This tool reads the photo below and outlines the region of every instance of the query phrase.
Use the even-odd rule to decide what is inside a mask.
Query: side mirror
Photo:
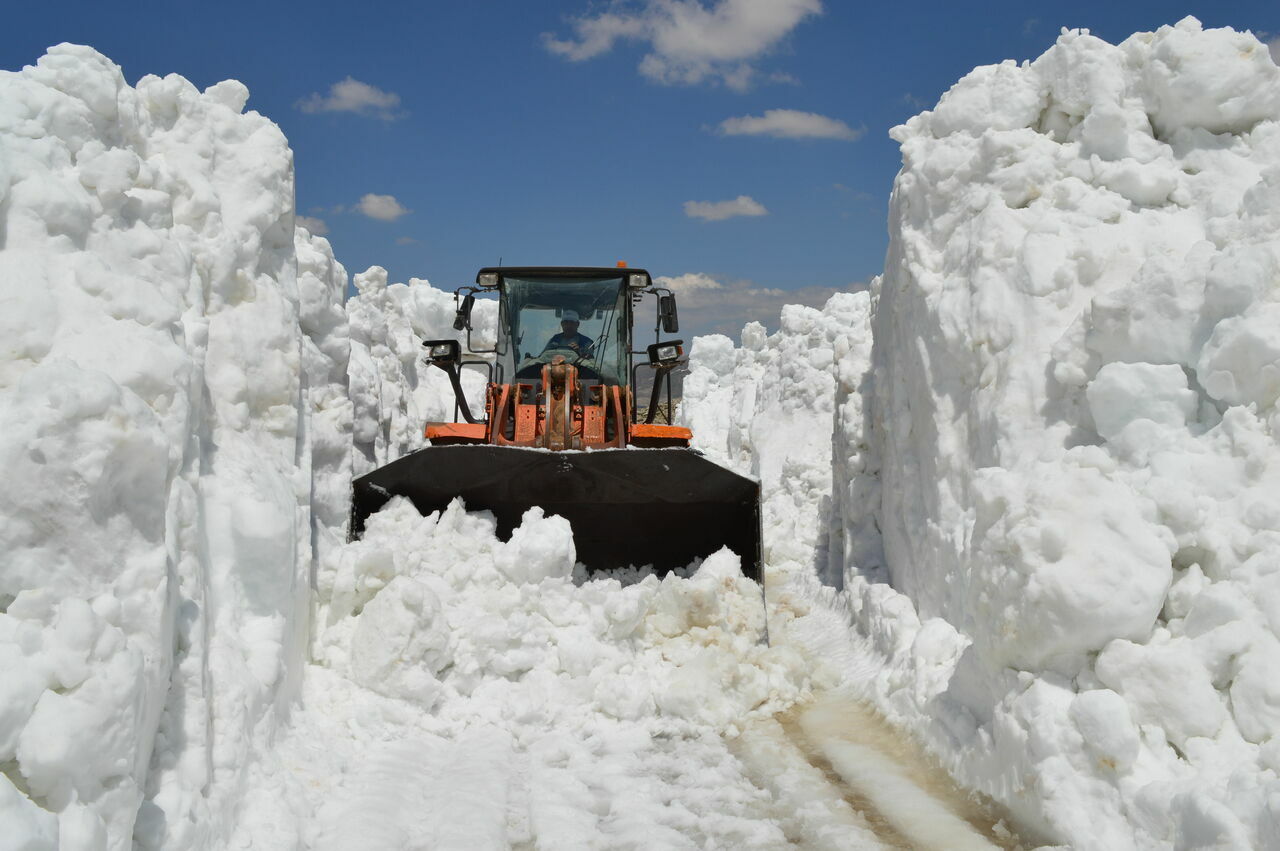
[[[650,364],[654,366],[675,366],[683,352],[682,339],[648,345],[647,350]]]
[[[669,333],[676,333],[679,329],[678,317],[675,296],[673,295],[664,295],[659,297],[659,302],[658,309],[660,321],[664,332]]]
[[[454,330],[462,330],[470,327],[470,318],[475,299],[474,294],[468,294],[463,299],[461,304],[457,310],[453,324]]]
[[[458,340],[443,340],[425,341],[421,344],[427,351],[427,359],[434,365],[444,368],[461,363],[461,348]]]

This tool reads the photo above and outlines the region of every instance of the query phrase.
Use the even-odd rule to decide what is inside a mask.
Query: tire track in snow
[[[928,763],[921,753],[867,706],[856,700],[829,695],[806,706],[797,708],[773,722],[795,754],[776,758],[787,776],[804,772],[794,764],[802,758],[812,772],[803,798],[828,802],[832,796],[839,796],[861,823],[864,838],[868,835],[878,844],[849,845],[831,844],[824,834],[808,848],[880,847],[940,851],[991,851],[998,848],[1021,848],[1016,839],[979,804],[959,790],[945,773]],[[820,792],[811,785],[816,776],[829,785],[830,792]],[[828,803],[834,818],[845,818],[842,811]],[[767,734],[776,740],[778,733]]]
[[[865,816],[853,807],[842,792],[807,756],[777,720],[770,718],[749,725],[737,738],[730,740],[730,746],[752,781],[769,792],[774,800],[775,815],[791,843],[813,851],[855,851],[884,848],[885,844]]]

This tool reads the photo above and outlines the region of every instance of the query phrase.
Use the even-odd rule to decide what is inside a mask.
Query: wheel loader
[[[479,270],[474,285],[457,289],[454,330],[466,333],[466,353],[458,339],[424,341],[425,360],[448,375],[455,395],[455,422],[427,422],[424,433],[430,445],[354,480],[351,535],[359,538],[368,517],[395,496],[406,496],[422,514],[443,509],[458,496],[470,510],[490,510],[497,519],[499,536],[506,540],[532,505],[567,519],[572,526],[578,560],[591,570],[650,565],[660,575],[728,546],[741,557],[744,575],[761,581],[760,484],[711,462],[690,447],[691,431],[671,423],[671,371],[683,362],[683,341],[660,339],[679,330],[675,294],[654,284],[647,270],[618,267],[490,267]],[[496,345],[488,349],[472,346],[471,312],[477,296],[497,296],[499,313]],[[484,414],[471,411],[459,376],[464,365],[488,371]],[[654,310],[654,343],[638,349],[634,334],[637,310],[651,300]],[[636,400],[639,377],[651,379],[649,402],[642,414]],[[655,422],[665,387],[667,423]]]

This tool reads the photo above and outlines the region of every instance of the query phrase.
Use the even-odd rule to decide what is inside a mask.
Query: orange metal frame
[[[630,422],[633,402],[630,390],[616,385],[590,384],[580,380],[577,368],[558,356],[552,363],[544,365],[539,383],[522,382],[488,385],[486,396],[487,419],[485,423],[428,423],[424,435],[436,445],[468,443],[547,448],[552,450],[620,448],[629,445],[648,447],[690,445],[691,431],[680,427]]]

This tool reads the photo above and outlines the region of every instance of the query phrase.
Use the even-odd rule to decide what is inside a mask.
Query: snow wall
[[[827,547],[812,528],[766,539],[771,554],[809,538],[808,565],[773,559],[774,580],[791,579],[775,618],[822,602],[841,609],[878,657],[879,673],[857,686],[891,719],[917,733],[959,780],[1008,806],[1031,834],[1075,848],[1280,847],[1280,450],[1280,71],[1255,37],[1186,21],[1112,45],[1080,31],[1067,32],[1035,62],[980,67],[953,86],[933,109],[894,129],[905,163],[893,187],[887,267],[870,292],[870,352],[853,296],[839,296],[822,311],[789,307],[774,338],[749,325],[737,350],[724,337],[696,341],[683,412],[707,452],[763,476],[774,516],[828,521]],[[813,589],[814,574],[841,591]],[[789,634],[804,641],[803,616]]]
[[[145,77],[131,89],[116,66],[89,48],[61,45],[20,73],[0,73],[0,468],[0,824],[74,848],[143,846],[205,847],[212,818],[234,794],[256,737],[271,734],[296,690],[307,637],[310,575],[323,548],[342,532],[352,417],[346,390],[347,332],[341,299],[347,276],[324,242],[294,231],[292,154],[278,127],[255,113],[241,114],[248,90],[232,80],[199,92],[182,77]]]
[[[130,88],[116,65],[89,48],[61,44],[20,73],[0,73],[0,470],[0,757],[0,820],[9,836],[43,847],[218,847],[241,794],[246,769],[286,718],[305,661],[314,576],[344,541],[353,464],[383,463],[416,446],[413,424],[452,398],[444,375],[417,377],[412,336],[451,336],[452,297],[426,286],[388,286],[380,269],[364,274],[350,320],[342,305],[348,276],[326,243],[294,227],[292,152],[277,126],[256,113],[241,114],[249,92],[233,80],[199,91],[181,76],[145,77]]]
[[[357,294],[346,303],[351,335],[350,392],[354,408],[354,476],[362,475],[424,445],[423,423],[427,421],[455,421],[453,392],[446,374],[421,362],[423,340],[456,338],[465,344],[467,333],[452,330],[456,307],[453,295],[432,287],[425,279],[411,278],[408,284],[388,284],[386,270],[376,266],[353,276]],[[471,346],[475,349],[492,349],[496,343],[497,301],[478,298],[472,312]],[[472,411],[484,412],[485,375],[473,367],[461,371],[462,385]]]

